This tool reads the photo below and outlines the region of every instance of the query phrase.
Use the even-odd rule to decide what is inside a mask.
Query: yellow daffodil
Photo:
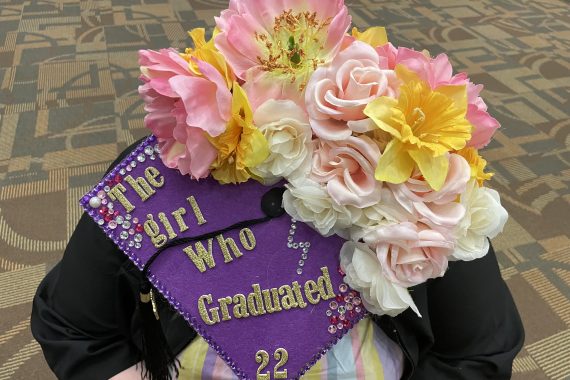
[[[358,40],[367,43],[373,47],[383,46],[388,43],[387,33],[384,27],[373,27],[369,28],[363,32],[358,31],[357,27],[353,27],[352,32],[352,36]]]
[[[214,44],[214,38],[219,32],[217,28],[214,31],[212,38],[208,41],[205,40],[205,28],[196,28],[188,32],[194,43],[194,48],[188,48],[181,55],[189,64],[189,68],[195,75],[200,76],[201,74],[197,64],[191,59],[194,58],[206,62],[216,68],[225,79],[228,88],[231,88],[235,77],[231,69],[228,65],[224,57],[217,49]]]
[[[479,187],[483,186],[484,181],[491,179],[494,173],[486,173],[484,170],[487,164],[487,161],[481,157],[476,149],[471,147],[466,147],[456,152],[458,154],[465,158],[469,165],[471,169],[471,178],[477,180]]]
[[[441,86],[435,90],[402,65],[397,65],[396,73],[402,82],[399,98],[379,97],[366,106],[364,113],[373,120],[377,127],[389,133],[393,138],[388,144],[379,161],[375,175],[378,180],[394,183],[403,183],[409,178],[416,165],[430,186],[435,190],[439,190],[444,183],[449,167],[447,152],[462,149],[470,138],[472,126],[466,119],[467,101],[466,86]]]
[[[232,115],[225,131],[220,135],[216,137],[209,137],[210,141],[218,151],[218,157],[211,166],[212,172],[212,176],[222,184],[235,183],[239,183],[247,181],[251,176],[249,169],[258,165],[264,161],[269,155],[268,143],[263,135],[253,124],[253,115],[252,110],[244,90],[235,81],[233,85],[232,110]]]

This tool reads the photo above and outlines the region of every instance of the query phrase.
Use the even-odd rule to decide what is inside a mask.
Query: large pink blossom
[[[471,175],[470,166],[462,156],[455,154],[449,154],[449,168],[447,176],[441,189],[437,191],[433,190],[417,169],[407,181],[401,184],[387,184],[392,192],[395,200],[410,216],[408,221],[418,221],[442,231],[450,231],[459,223],[465,214],[465,208],[457,201],[459,196],[464,192]]]
[[[408,222],[393,224],[377,228],[364,237],[364,241],[374,249],[382,267],[383,272],[389,280],[401,286],[408,287],[420,284],[429,279],[443,276],[448,266],[448,257],[453,253],[454,243],[446,238],[441,232],[431,229],[425,225]]]
[[[472,138],[466,145],[478,149],[487,145],[495,132],[500,126],[499,122],[491,116],[487,111],[487,106],[483,100],[479,95],[483,88],[483,85],[476,85],[471,82],[465,73],[461,73],[454,75],[452,67],[447,54],[441,54],[433,58],[427,56],[423,53],[410,49],[401,47],[396,49],[392,44],[388,44],[375,48],[380,56],[380,67],[387,69],[394,69],[397,64],[402,64],[417,74],[423,80],[429,83],[431,88],[435,89],[441,86],[448,85],[466,85],[468,96],[468,107],[466,117],[469,122],[473,125]]]
[[[139,88],[139,93],[144,100],[146,113],[145,126],[151,130],[158,139],[161,149],[161,158],[168,167],[179,169],[182,174],[189,174],[196,178],[205,178],[209,173],[209,167],[217,156],[217,152],[205,135],[217,136],[225,130],[231,111],[231,94],[222,75],[212,66],[205,62],[196,60],[197,64],[202,76],[196,76],[189,69],[188,63],[173,49],[163,49],[159,51],[143,50],[139,51],[139,62],[141,66],[141,79],[144,83]]]
[[[394,71],[380,68],[379,63],[379,55],[370,45],[359,41],[355,41],[337,55],[330,64],[319,68],[314,72],[308,84],[305,95],[305,101],[312,129],[317,136],[331,140],[344,140],[354,132],[362,133],[372,129],[374,125],[363,112],[366,105],[379,96],[387,96],[396,97],[398,93],[399,82]]]
[[[246,82],[244,87],[254,108],[269,98],[278,99],[290,98],[301,103],[302,93],[309,77],[317,66],[330,62],[337,53],[351,20],[343,0],[324,1],[320,0],[230,0],[229,8],[216,18],[216,23],[220,32],[215,39],[215,45],[224,55],[227,61],[238,77]]]
[[[317,182],[326,184],[326,188],[331,198],[341,205],[352,205],[360,208],[369,206],[380,201],[381,183],[374,178],[374,171],[380,156],[380,148],[368,137],[363,135],[358,137],[350,136],[341,142],[316,139],[312,163],[311,178]]]

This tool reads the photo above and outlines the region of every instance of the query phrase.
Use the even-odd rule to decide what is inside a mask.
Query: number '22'
[[[274,353],[274,359],[278,361],[274,368],[273,375],[273,379],[287,379],[287,369],[279,370],[288,362],[288,352],[283,348],[277,348]],[[271,374],[268,370],[264,373],[261,372],[268,366],[270,360],[268,352],[264,350],[259,350],[256,354],[256,362],[260,364],[258,368],[257,373],[256,380],[271,380]]]

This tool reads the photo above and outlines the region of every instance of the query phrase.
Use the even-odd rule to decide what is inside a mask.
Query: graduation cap
[[[152,378],[168,378],[168,365],[173,359],[158,324],[154,299],[157,291],[179,312],[199,335],[207,342],[241,379],[297,379],[303,374],[364,316],[366,312],[357,293],[344,284],[338,256],[344,240],[336,235],[325,237],[307,225],[290,217],[282,208],[283,184],[266,186],[256,181],[224,185],[211,178],[196,180],[164,165],[159,158],[157,139],[151,135],[116,167],[92,190],[82,198],[81,204],[92,218],[143,273],[145,280],[141,285],[141,313],[146,314],[146,366]]]

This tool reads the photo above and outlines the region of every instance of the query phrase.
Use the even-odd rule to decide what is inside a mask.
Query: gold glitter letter
[[[219,311],[218,313],[219,307],[213,307],[207,310],[204,302],[206,301],[209,305],[212,303],[212,298],[211,294],[206,294],[208,295],[203,295],[199,297],[198,304],[199,313],[204,322],[208,325],[213,325],[220,322]],[[213,313],[211,319],[209,312]]]
[[[151,241],[156,248],[163,246],[167,241],[166,235],[160,233],[159,225],[153,220],[153,214],[147,214],[147,219],[143,225],[145,233],[151,238]]]
[[[192,261],[198,270],[203,273],[206,269],[206,263],[210,269],[215,266],[215,262],[212,253],[212,243],[213,239],[211,237],[208,241],[208,249],[205,248],[202,242],[196,242],[195,245],[196,253],[192,247],[193,246],[189,246],[183,249],[183,250]]]
[[[163,186],[165,182],[163,177],[158,170],[154,167],[147,167],[145,170],[145,176],[147,180],[152,186],[157,187],[159,188]],[[161,177],[158,179],[157,181],[157,177]]]
[[[287,310],[298,307],[298,303],[295,299],[294,293],[289,285],[284,285],[279,288],[279,294],[284,296],[281,298],[281,302],[283,309]]]
[[[264,307],[263,301],[259,284],[253,284],[252,287],[254,292],[248,294],[247,298],[248,310],[251,315],[256,316],[266,314],[266,311]]]
[[[126,212],[130,212],[136,208],[132,205],[129,200],[125,197],[123,193],[126,191],[126,188],[120,183],[116,185],[108,192],[110,198],[114,201],[118,200],[121,204],[126,210]]]
[[[243,255],[239,249],[233,238],[224,238],[222,234],[221,234],[216,237],[221,249],[224,256],[224,263],[228,263],[234,260],[233,259],[228,248],[228,244],[231,249],[235,257],[238,258]]]
[[[205,224],[207,222],[203,215],[197,202],[194,196],[191,196],[187,198],[187,200],[191,206],[192,209],[199,225]]]
[[[247,301],[245,295],[241,294],[236,294],[233,298],[233,302],[234,306],[233,309],[233,313],[236,319],[249,317],[250,314],[248,312],[247,305]]]
[[[136,180],[130,175],[124,178],[127,183],[128,182],[135,191],[138,194],[142,201],[145,201],[156,192],[149,184],[145,179],[141,177],[137,177]]]
[[[318,288],[316,283],[312,280],[308,280],[305,284],[304,287],[305,295],[307,299],[311,304],[315,304],[319,303],[320,299],[319,289]]]
[[[228,296],[228,297],[218,299],[218,300],[222,314],[222,321],[224,321],[231,320],[231,316],[229,314],[228,309],[228,305],[232,305],[232,298]]]
[[[292,283],[293,287],[292,288],[296,298],[296,302],[297,302],[299,307],[301,308],[305,308],[307,305],[307,304],[304,300],[302,294],[299,284],[296,280]]]
[[[327,300],[335,297],[334,289],[333,289],[330,278],[328,268],[326,267],[321,267],[321,272],[322,270],[323,276],[318,276],[317,282],[322,300]]]
[[[182,217],[182,215],[186,215],[186,210],[182,207],[178,208],[180,209],[174,211],[171,213],[172,215],[175,219],[178,224],[178,225],[180,232],[184,232],[185,231],[189,228],[184,221]]]
[[[240,241],[242,245],[246,250],[250,251],[254,249],[256,245],[256,240],[254,235],[250,228],[244,228],[240,231],[239,235]]]
[[[166,213],[160,212],[158,215],[159,220],[161,221],[165,228],[168,233],[169,238],[172,239],[177,237],[177,235],[165,214]]]

